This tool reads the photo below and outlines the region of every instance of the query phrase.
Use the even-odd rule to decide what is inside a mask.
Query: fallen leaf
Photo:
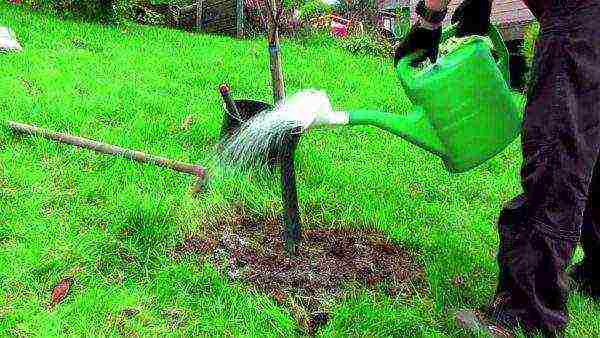
[[[121,311],[121,315],[127,317],[131,317],[136,316],[139,312],[139,310],[131,308],[129,308]]]
[[[193,116],[189,115],[184,120],[180,128],[182,130],[188,130],[190,127],[194,122]]]
[[[461,276],[455,276],[452,280],[452,284],[456,287],[464,287],[465,285],[465,279]]]
[[[278,290],[273,290],[272,295],[279,305],[281,305],[285,302],[286,296],[284,293]]]
[[[69,292],[73,282],[72,278],[65,278],[56,286],[52,292],[51,297],[51,308],[57,305],[63,301],[65,299]]]

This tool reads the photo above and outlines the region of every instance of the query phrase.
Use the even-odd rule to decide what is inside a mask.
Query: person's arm
[[[447,8],[449,1],[450,0],[425,0],[425,2],[428,8],[433,9],[431,10],[439,11],[447,9]]]
[[[426,6],[433,10],[442,10],[447,9],[448,4],[450,0],[425,0]],[[494,0],[488,0],[490,4],[492,4]]]
[[[454,13],[452,23],[459,23],[457,34],[461,36],[472,34],[485,34],[489,26],[492,6],[494,0],[463,0]],[[417,9],[417,14],[423,14],[418,16],[418,24],[422,27],[432,30],[440,28],[447,11],[449,0],[420,0]]]
[[[397,46],[394,58],[394,65],[397,66],[400,59],[407,55],[419,50],[425,51],[421,58],[415,59],[414,63],[419,63],[427,58],[435,63],[437,59],[438,50],[441,39],[441,32],[442,24],[447,13],[449,0],[419,0],[416,7],[417,21],[412,26],[410,31],[401,43]],[[491,8],[493,0],[463,0],[462,4],[455,11],[452,19],[452,23],[457,23],[457,27],[456,36],[475,35],[484,35],[489,31]]]
[[[431,30],[436,30],[440,28],[445,17],[446,16],[449,0],[419,0],[416,8],[417,20],[416,24],[420,27]]]
[[[447,10],[448,6],[450,0],[423,0],[427,8],[428,8],[433,11],[443,11]],[[485,8],[490,7],[493,3],[494,0],[483,0],[469,1],[463,0],[463,5],[468,5],[465,2],[476,4],[478,1],[481,5],[480,6]]]

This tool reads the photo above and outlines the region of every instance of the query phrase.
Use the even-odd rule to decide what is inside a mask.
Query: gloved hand
[[[441,38],[441,27],[433,29],[423,26],[418,23],[415,23],[406,37],[397,48],[395,52],[394,62],[394,66],[397,66],[399,60],[408,55],[421,50],[425,53],[412,62],[412,66],[415,66],[429,58],[434,63],[436,62]]]
[[[483,36],[487,35],[491,23],[490,20],[492,4],[492,0],[464,0],[459,7],[455,10],[450,23],[457,24],[457,37],[462,37],[470,35],[479,35]]]

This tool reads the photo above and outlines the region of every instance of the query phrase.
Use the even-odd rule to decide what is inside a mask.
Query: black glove
[[[394,60],[394,66],[397,66],[399,60],[408,55],[420,51],[424,51],[423,55],[413,61],[412,66],[415,66],[422,62],[428,57],[434,63],[436,62],[441,38],[441,27],[433,30],[421,26],[417,23],[412,26],[410,31],[407,36],[396,49]]]
[[[453,24],[457,24],[457,37],[462,37],[470,35],[479,35],[484,36],[488,33],[490,26],[490,20],[492,4],[492,0],[464,0],[461,4],[455,11],[450,22]]]

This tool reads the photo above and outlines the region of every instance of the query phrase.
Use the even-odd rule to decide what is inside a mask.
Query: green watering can
[[[410,65],[419,55],[413,54],[399,61],[397,68],[397,74],[404,89],[414,106],[414,110],[406,116],[369,110],[350,111],[344,124],[355,125],[372,125],[388,131],[442,158],[448,171],[455,173],[465,172],[478,166],[501,152],[519,135],[521,128],[521,117],[517,103],[510,90],[509,74],[509,53],[498,29],[492,26],[488,34],[493,45],[492,49],[483,37],[474,37],[446,55],[439,57],[436,64],[424,70],[420,70]],[[455,35],[456,27],[451,25],[442,32],[442,43]]]

